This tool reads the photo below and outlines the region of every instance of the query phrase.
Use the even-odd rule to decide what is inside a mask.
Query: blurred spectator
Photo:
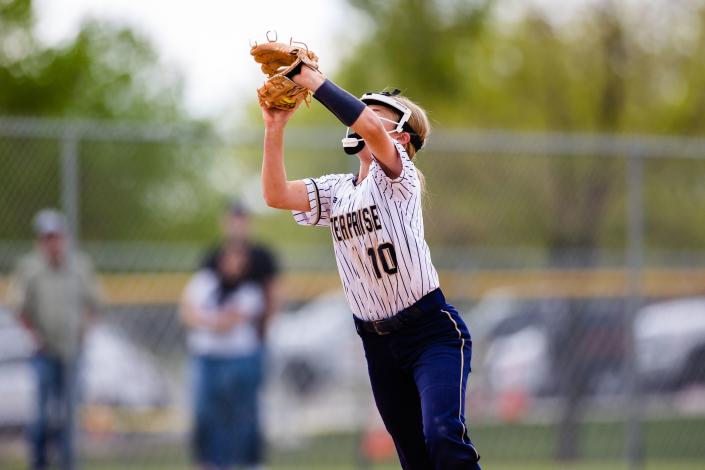
[[[44,209],[37,214],[34,220],[34,228],[37,238],[37,248],[19,261],[11,286],[10,295],[11,303],[18,313],[23,324],[32,334],[36,348],[32,361],[37,381],[36,408],[34,422],[29,431],[32,469],[43,469],[49,466],[50,447],[57,445],[61,469],[70,470],[75,468],[74,442],[79,360],[84,336],[99,303],[99,292],[92,264],[86,256],[70,249],[65,218],[61,213],[51,209]]]
[[[193,391],[194,395],[193,448],[195,463],[202,469],[223,469],[241,465],[251,469],[262,468],[262,444],[259,420],[258,394],[263,374],[263,355],[261,327],[266,304],[264,291],[260,284],[251,279],[252,266],[251,249],[243,240],[231,238],[220,248],[208,267],[203,267],[191,278],[182,297],[181,316],[188,329],[188,344],[193,360]]]
[[[274,254],[268,247],[256,243],[252,240],[251,227],[251,216],[247,207],[239,198],[233,198],[228,203],[220,221],[223,238],[224,242],[234,240],[242,242],[247,247],[249,262],[245,275],[246,279],[259,285],[263,291],[265,302],[263,313],[258,319],[258,333],[261,339],[265,339],[269,323],[278,309],[277,286],[277,279],[279,271],[277,260]],[[221,246],[217,246],[210,250],[203,260],[202,267],[216,271],[216,262]]]

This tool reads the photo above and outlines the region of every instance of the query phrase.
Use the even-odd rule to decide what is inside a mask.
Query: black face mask
[[[352,147],[348,147],[344,146],[343,149],[347,155],[354,155],[360,152],[364,148],[365,144],[364,140],[362,140],[359,134],[352,132],[347,133],[347,138],[352,138],[359,139],[356,145]]]

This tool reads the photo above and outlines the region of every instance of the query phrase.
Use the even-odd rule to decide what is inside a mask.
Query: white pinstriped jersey
[[[395,179],[390,179],[376,161],[372,161],[368,176],[356,186],[353,174],[334,174],[304,180],[308,190],[311,210],[304,212],[292,212],[298,224],[330,227],[337,265],[348,302],[354,314],[364,320],[375,320],[390,317],[413,304],[423,296],[439,286],[438,275],[432,263],[429,249],[425,240],[421,203],[421,186],[415,167],[400,144],[395,142],[403,164],[402,173]]]

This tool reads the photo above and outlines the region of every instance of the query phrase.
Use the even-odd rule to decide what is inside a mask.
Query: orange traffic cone
[[[391,459],[396,455],[396,451],[394,443],[391,437],[384,428],[375,428],[366,430],[363,437],[361,445],[362,454],[368,461],[376,463],[385,461]]]

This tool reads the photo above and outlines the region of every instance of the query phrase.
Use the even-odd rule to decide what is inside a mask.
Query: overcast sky
[[[258,1],[216,0],[37,0],[38,31],[43,40],[55,44],[75,35],[82,21],[90,16],[128,24],[147,35],[153,42],[165,62],[176,64],[185,74],[187,103],[191,111],[202,116],[215,116],[238,104],[238,96],[254,92],[263,76],[249,54],[249,40],[264,41],[266,30],[277,30],[280,40],[288,41],[291,35],[314,46],[323,66],[329,70],[336,65],[335,56],[331,54],[342,34],[339,27],[351,12],[342,0],[301,0],[296,2],[276,0]]]
[[[35,0],[39,35],[48,42],[55,44],[75,35],[82,21],[89,16],[128,24],[147,35],[151,39],[165,61],[176,64],[185,74],[187,104],[190,110],[200,116],[213,117],[235,107],[262,82],[262,74],[249,55],[249,41],[254,40],[264,41],[266,30],[277,30],[280,40],[287,41],[293,35],[294,39],[306,41],[319,56],[323,71],[332,71],[337,64],[338,49],[345,49],[346,43],[359,37],[360,19],[344,0],[259,0]],[[548,5],[554,10],[567,9],[566,5],[573,5],[597,0],[508,0],[520,4],[530,2]]]

